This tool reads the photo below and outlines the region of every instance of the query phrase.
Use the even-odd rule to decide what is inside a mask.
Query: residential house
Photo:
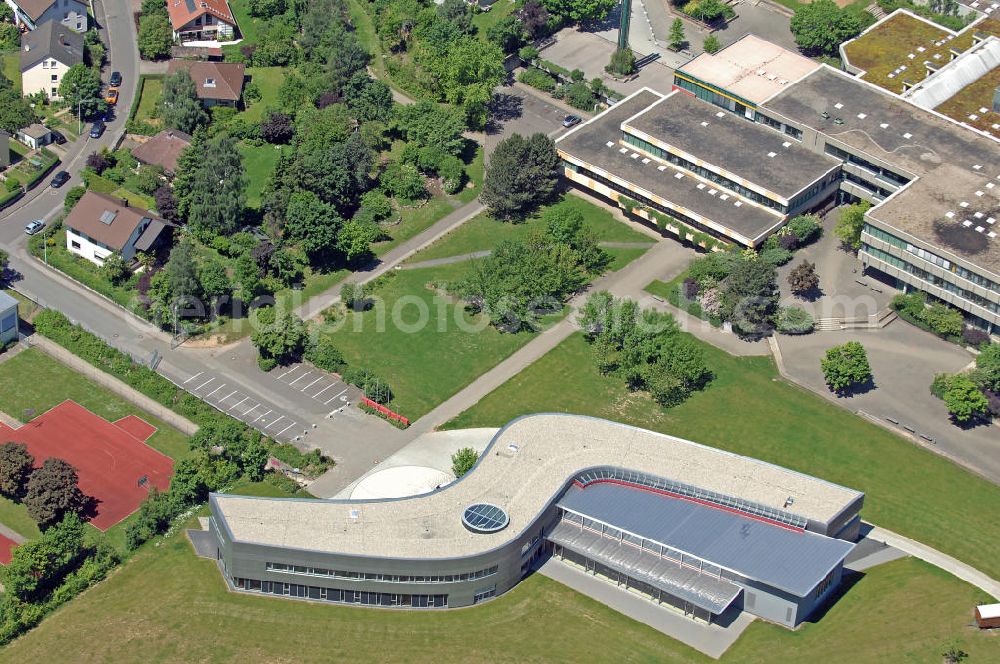
[[[34,123],[17,131],[17,137],[18,140],[32,149],[37,149],[46,145],[52,142],[52,134],[50,129],[38,123]]]
[[[238,63],[209,62],[180,60],[171,60],[168,65],[168,73],[172,74],[180,70],[188,71],[195,84],[199,101],[207,108],[218,106],[236,107],[240,101],[245,80],[245,65]]]
[[[183,149],[190,146],[192,137],[185,133],[174,129],[169,129],[161,132],[132,150],[132,154],[140,163],[155,166],[160,166],[167,175],[172,175],[176,172],[178,159]]]
[[[83,53],[84,39],[82,35],[67,29],[60,23],[50,20],[42,24],[35,30],[24,34],[21,39],[20,64],[23,94],[28,95],[43,92],[49,99],[56,100],[60,99],[58,88],[63,76],[74,64],[83,64]]]
[[[14,298],[0,290],[0,347],[18,339],[18,301]]]
[[[48,21],[54,21],[77,33],[84,33],[88,27],[88,20],[87,3],[80,0],[3,0],[12,11],[16,24],[20,27],[25,27],[29,30],[34,30]]]
[[[200,41],[230,41],[236,38],[236,20],[226,0],[167,0],[167,7],[175,39],[182,43]]]
[[[98,265],[103,265],[104,260],[113,253],[118,253],[127,261],[133,259],[137,251],[149,252],[165,234],[166,223],[146,210],[128,205],[126,200],[88,190],[76,204],[64,221],[67,250]]]

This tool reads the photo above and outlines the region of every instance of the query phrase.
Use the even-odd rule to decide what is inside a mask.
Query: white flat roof
[[[325,500],[265,498],[215,494],[210,499],[219,527],[226,527],[237,542],[357,556],[429,559],[462,557],[488,552],[517,538],[556,498],[568,481],[583,470],[606,465],[647,473],[780,509],[786,509],[806,518],[827,523],[863,494],[857,491],[778,466],[670,436],[596,418],[563,414],[535,414],[516,419],[498,432],[477,465],[460,480],[430,494],[394,500]],[[498,532],[487,534],[469,532],[462,524],[463,510],[474,503],[487,503],[502,508],[509,517],[509,526]],[[789,496],[795,500],[791,507],[784,507]]]
[[[981,605],[977,607],[977,610],[981,619],[987,619],[1000,618],[1000,602],[995,604],[985,605]]]
[[[801,55],[753,35],[749,34],[714,54],[703,53],[678,69],[681,74],[688,74],[702,81],[727,91],[755,104],[760,104],[798,80],[820,67],[820,64]]]

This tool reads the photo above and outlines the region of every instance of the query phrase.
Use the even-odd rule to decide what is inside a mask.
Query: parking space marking
[[[222,384],[210,393],[206,395],[205,394],[205,399],[207,399],[226,386],[226,385],[227,384],[223,383]]]
[[[284,429],[276,434],[278,436],[282,435],[296,423],[294,421],[293,423],[289,425]]]
[[[293,381],[289,383],[289,385],[293,385],[303,378],[304,378],[312,374],[311,370],[307,372],[297,378]]]
[[[324,405],[327,405],[340,396],[347,392],[349,388],[346,388],[333,397],[328,400],[324,402]]]
[[[303,388],[302,389],[301,391],[304,392],[315,384],[323,379],[322,376],[321,376],[316,379]]]
[[[279,376],[278,375],[279,380],[283,379],[286,376],[296,371],[301,367],[295,366],[297,367],[293,367],[284,373]]]
[[[196,392],[200,390],[207,385],[215,380],[214,378],[210,378],[193,390]]]
[[[202,375],[205,372],[199,372],[186,380],[185,380],[183,384],[186,384],[192,380],[193,380]]]
[[[277,419],[273,420],[271,423],[267,428],[270,428],[276,425],[277,423],[286,418],[284,415],[280,415]]]
[[[314,395],[313,394],[311,398],[318,399],[319,395],[321,394],[332,387],[336,387],[337,383],[330,383],[332,384],[328,385],[322,389]]]
[[[257,403],[250,408],[241,415],[241,417],[245,417],[251,412],[261,406],[261,404]]]
[[[220,400],[220,404],[226,401],[234,395],[237,394],[238,390],[235,390],[228,395]]]
[[[269,410],[256,418],[253,422],[255,423],[256,422],[271,413],[272,412],[269,408]]]
[[[246,401],[250,397],[245,397],[230,407],[228,409],[232,410],[239,406]]]

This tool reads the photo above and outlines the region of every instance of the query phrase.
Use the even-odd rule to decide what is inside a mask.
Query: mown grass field
[[[664,410],[642,393],[630,393],[619,379],[601,376],[593,366],[591,351],[582,334],[577,333],[445,426],[449,428],[499,426],[521,414],[549,411],[588,414],[675,435],[805,472],[867,493],[862,515],[865,519],[946,552],[996,578],[1000,578],[1000,561],[996,544],[1000,539],[1000,488],[927,451],[781,379],[769,357],[737,358],[706,344],[701,344],[716,380],[676,409]]]
[[[278,146],[267,144],[255,146],[240,141],[238,148],[243,157],[243,163],[246,170],[248,184],[246,189],[247,207],[257,209],[261,208],[261,194],[278,160],[282,153],[282,149]]]

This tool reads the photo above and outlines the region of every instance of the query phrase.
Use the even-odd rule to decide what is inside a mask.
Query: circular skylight
[[[509,517],[500,507],[487,503],[478,503],[468,506],[465,510],[462,517],[463,526],[474,532],[487,533],[499,532],[509,524]]]

